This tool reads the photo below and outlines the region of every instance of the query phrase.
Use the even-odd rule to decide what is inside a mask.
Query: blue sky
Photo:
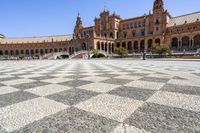
[[[81,15],[83,22],[84,26],[89,26],[93,25],[93,21],[95,16],[99,17],[99,13],[104,9],[104,0],[1,0],[0,5],[0,11],[1,15],[0,20],[0,33],[8,37],[24,37],[41,36],[58,35],[71,34],[76,20],[77,12],[79,11]],[[121,18],[130,18],[142,15],[149,12],[149,10],[152,10],[153,2],[155,0],[107,0],[107,8],[111,12],[115,12],[121,16]],[[172,16],[177,16],[198,11],[200,10],[199,6],[200,2],[199,0],[164,0],[165,8],[170,12]]]

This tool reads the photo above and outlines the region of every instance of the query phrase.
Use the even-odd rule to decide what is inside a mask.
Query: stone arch
[[[190,40],[188,36],[186,36],[182,38],[182,49],[184,50],[188,50],[189,48],[189,42]]]
[[[120,48],[120,42],[117,42],[117,48]]]
[[[19,55],[19,50],[16,50],[15,53],[17,55]]]
[[[3,51],[1,49],[0,51],[0,56],[4,55],[3,54]]]
[[[14,55],[14,51],[12,49],[10,52],[11,57],[12,56]]]
[[[49,52],[52,53],[53,53],[53,49],[50,49]]]
[[[173,37],[175,38],[172,38],[171,43],[171,47],[173,50],[177,50],[178,48],[178,44],[179,42],[177,37]]]
[[[113,52],[112,51],[112,46],[110,42],[109,44],[109,53]]]
[[[130,40],[128,43],[128,52],[131,53],[132,53],[133,47],[132,46],[132,42]]]
[[[199,49],[200,47],[200,35],[196,35],[195,37],[194,35],[194,49]]]
[[[8,50],[5,50],[5,53],[4,51],[5,55],[9,55],[9,54]]]
[[[25,54],[26,52],[26,55],[28,55],[30,54],[29,50],[26,50]]]
[[[55,47],[54,52],[58,52],[58,49],[56,48]]]
[[[149,39],[148,41],[148,45],[147,48],[148,46],[148,51],[152,48],[153,44],[153,40],[151,39]]]
[[[72,49],[73,48],[69,47],[69,54],[72,54]]]
[[[106,41],[105,46],[105,50],[107,53],[108,49],[108,43]]]
[[[45,54],[48,54],[48,49],[45,49]]]
[[[122,44],[122,48],[126,48],[126,42],[123,42]]]
[[[59,52],[62,52],[62,48],[59,48]]]
[[[143,39],[140,43],[140,51],[143,52],[144,52],[145,48],[144,40]]]
[[[44,50],[42,49],[40,49],[40,54],[44,54]]]
[[[112,44],[112,52],[113,54],[115,50],[114,46],[115,47],[113,42]]]
[[[155,40],[155,44],[160,44],[160,39],[158,38]]]
[[[21,54],[23,55],[24,54],[24,50],[21,50],[20,53]]]
[[[134,50],[135,52],[139,52],[139,46],[137,45],[139,45],[138,42],[139,41],[134,41]]]
[[[31,53],[31,55],[34,55],[34,50],[32,48]]]
[[[83,43],[82,44],[82,50],[87,50],[87,46],[85,42]]]
[[[104,50],[105,50],[104,44],[105,43],[101,42],[101,49]]]
[[[39,52],[38,48],[37,50],[36,48],[35,53],[38,54]]]
[[[101,48],[100,49],[101,45],[100,47],[100,42],[98,40],[97,45],[97,49],[100,50]]]
[[[112,31],[110,34],[110,38],[114,38]]]

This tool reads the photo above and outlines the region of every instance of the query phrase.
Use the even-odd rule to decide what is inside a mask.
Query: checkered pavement
[[[200,63],[196,62],[171,62],[149,61],[113,60],[79,60],[75,61],[14,61],[0,62],[0,132],[5,133],[9,132],[20,133],[25,132],[29,133],[33,132],[86,133],[143,133],[150,132],[159,133],[186,132],[200,132]]]

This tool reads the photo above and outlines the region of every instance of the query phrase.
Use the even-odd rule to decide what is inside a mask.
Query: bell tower
[[[74,36],[73,34],[74,38],[79,38],[81,34],[80,31],[83,27],[82,22],[79,11],[78,14],[75,27],[74,30]]]
[[[162,34],[164,28],[166,23],[165,20],[166,22],[165,16],[165,12],[163,0],[156,0],[154,1],[153,10],[153,17],[154,29],[153,31],[155,32],[153,32],[155,35]]]
[[[164,12],[164,5],[163,0],[155,0],[154,3],[153,11],[154,13],[159,12]]]

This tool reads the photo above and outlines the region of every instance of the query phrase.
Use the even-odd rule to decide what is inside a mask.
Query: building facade
[[[195,51],[200,48],[200,12],[197,12],[175,17],[172,17],[169,12],[165,10],[163,0],[155,0],[153,4],[153,11],[141,16],[128,19],[121,19],[120,16],[114,13],[110,15],[110,12],[105,10],[101,12],[99,17],[94,19],[94,26],[88,27],[83,26],[81,18],[79,14],[78,14],[76,22],[74,29],[74,33],[72,35],[58,36],[44,37],[22,38],[7,38],[0,34],[0,56],[10,55],[15,56],[21,56],[40,55],[57,52],[65,51],[72,55],[75,52],[83,50],[90,50],[95,49],[104,51],[108,53],[114,53],[116,48],[122,47],[127,49],[129,53],[134,53],[146,51],[149,52],[153,44],[168,45],[174,51]]]

